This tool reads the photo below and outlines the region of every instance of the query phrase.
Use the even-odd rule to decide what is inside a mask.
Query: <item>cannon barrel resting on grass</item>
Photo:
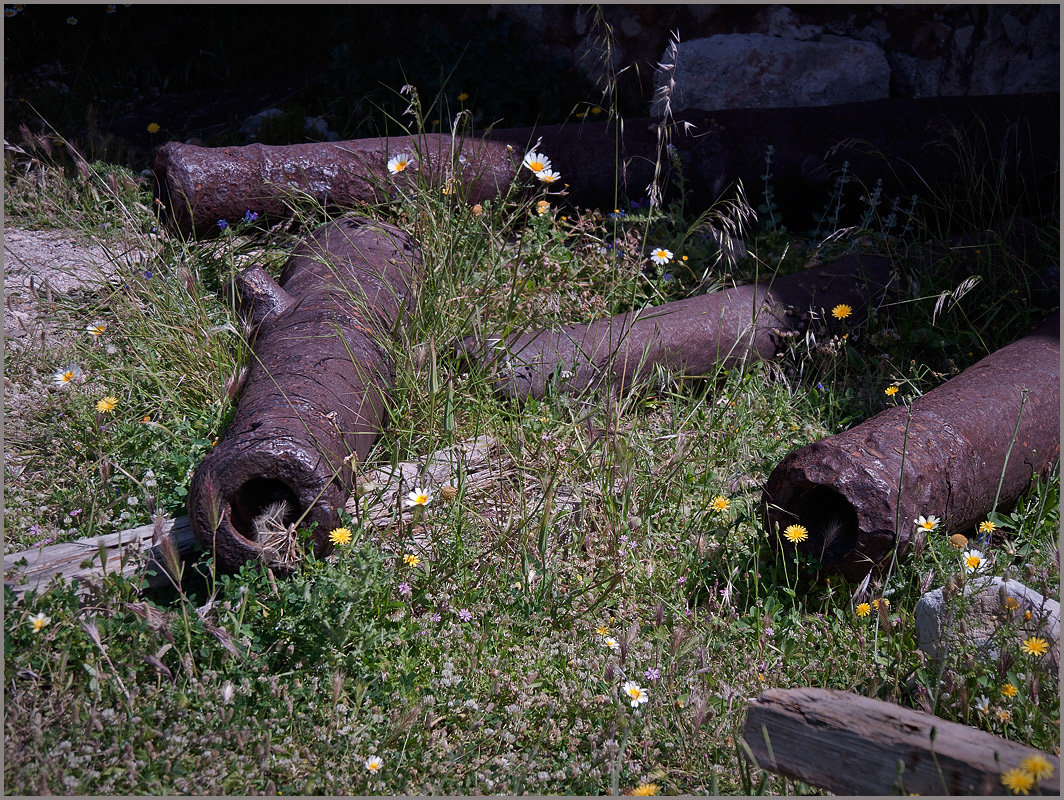
[[[1059,162],[1059,94],[877,100],[820,107],[702,111],[691,109],[678,114],[668,134],[683,167],[689,203],[705,208],[733,190],[738,181],[750,189],[761,186],[767,148],[774,145],[771,167],[773,188],[784,219],[808,217],[808,195],[824,196],[846,161],[851,174],[871,183],[882,177],[883,196],[907,195],[954,180],[965,171],[957,163],[958,155],[975,165],[994,160],[1005,142],[1018,141],[1016,159],[1005,178],[1025,184],[1025,195],[1045,206],[1058,190],[1056,166]],[[301,192],[324,204],[345,208],[387,200],[391,181],[386,166],[389,157],[405,152],[424,158],[418,173],[429,185],[442,186],[460,155],[463,197],[472,204],[495,196],[510,186],[525,150],[541,140],[541,148],[569,188],[567,199],[575,205],[614,209],[619,192],[634,200],[645,196],[654,176],[660,145],[654,118],[606,122],[573,122],[525,128],[498,128],[454,140],[449,134],[426,134],[320,143],[206,148],[171,141],[157,149],[153,164],[156,195],[163,217],[184,234],[218,232],[218,219],[238,220],[249,210],[274,218],[292,215],[286,198]],[[959,154],[946,133],[953,129],[970,132],[970,152]],[[852,192],[868,191],[852,180]]]
[[[967,531],[983,520],[994,507],[1007,508],[1016,501],[1035,475],[1045,477],[1059,458],[1060,398],[1059,316],[1052,317],[1035,332],[987,356],[957,376],[912,401],[911,408],[903,404],[880,413],[849,430],[798,449],[785,457],[770,475],[762,497],[766,528],[780,537],[792,523],[807,527],[809,537],[797,546],[800,553],[821,561],[825,567],[856,581],[889,560],[896,546],[901,550],[912,543],[916,517],[933,515],[944,520],[937,533],[945,535]]]
[[[339,524],[338,513],[350,494],[354,473],[379,434],[385,399],[393,381],[393,369],[385,343],[411,302],[408,290],[420,266],[420,254],[411,237],[393,226],[357,217],[344,217],[318,228],[296,246],[276,282],[259,266],[247,268],[236,280],[237,296],[254,325],[253,355],[232,423],[194,473],[188,497],[189,520],[196,538],[215,555],[220,570],[233,571],[246,561],[262,559],[283,574],[294,568],[289,526],[305,513],[301,528],[315,522],[314,551],[320,557],[330,552],[329,532]],[[277,541],[265,542],[254,522],[272,509],[280,530]]]
[[[825,265],[759,283],[740,286],[594,321],[520,334],[504,340],[468,338],[458,347],[463,354],[496,368],[495,391],[511,397],[543,398],[549,387],[561,392],[577,392],[603,383],[620,389],[646,378],[659,366],[690,375],[708,375],[721,366],[729,368],[748,360],[774,359],[785,345],[780,335],[803,333],[813,313],[822,313],[830,319],[830,310],[841,304],[849,305],[854,318],[860,319],[869,305],[882,302],[893,282],[891,260],[885,257],[849,255]]]

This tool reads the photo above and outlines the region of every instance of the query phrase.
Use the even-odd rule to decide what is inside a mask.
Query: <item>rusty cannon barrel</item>
[[[567,201],[582,207],[614,208],[621,194],[633,199],[644,197],[664,156],[653,117],[606,122],[573,122],[524,128],[497,128],[454,138],[449,134],[425,134],[318,143],[206,148],[171,141],[157,149],[154,159],[155,191],[163,218],[184,234],[217,232],[218,219],[238,220],[249,210],[270,217],[291,216],[290,197],[300,193],[341,209],[387,200],[391,191],[388,159],[404,153],[418,156],[417,175],[433,187],[458,179],[468,203],[481,202],[504,191],[513,180],[525,150],[539,143],[567,187]],[[971,143],[971,164],[996,157],[1002,142],[1018,136],[1022,143],[1010,177],[1024,184],[1027,195],[1048,201],[1058,191],[1055,168],[1059,160],[1059,94],[1036,95],[889,99],[819,107],[682,111],[664,128],[684,171],[689,202],[704,208],[730,192],[738,181],[748,187],[761,185],[768,146],[775,146],[771,167],[775,194],[785,218],[808,215],[808,193],[829,190],[843,165],[866,181],[882,178],[884,195],[917,193],[957,177],[956,157],[942,133],[951,129],[980,131]],[[852,181],[853,193],[868,191]]]
[[[362,203],[385,202],[396,185],[401,187],[416,179],[458,193],[471,204],[495,197],[510,185],[523,156],[503,143],[439,134],[427,134],[418,136],[382,137],[347,141],[276,146],[257,144],[235,147],[206,148],[171,141],[156,150],[153,162],[156,198],[162,217],[184,235],[217,233],[219,219],[238,220],[248,211],[274,218],[291,216],[292,199],[303,194],[327,206],[351,209]],[[392,173],[388,165],[393,158],[410,155],[411,159],[394,165],[402,170]]]
[[[850,255],[821,266],[768,281],[731,288],[591,322],[519,334],[506,340],[466,338],[458,348],[463,355],[495,370],[495,392],[512,397],[543,397],[549,389],[570,394],[603,384],[622,388],[644,379],[660,366],[690,375],[707,375],[721,367],[729,368],[747,360],[774,359],[785,345],[782,336],[803,334],[815,313],[832,320],[829,312],[838,305],[848,305],[854,318],[862,316],[869,304],[881,303],[895,282],[890,258]]]
[[[255,327],[252,358],[232,423],[192,476],[188,500],[189,520],[196,538],[214,554],[220,570],[233,571],[247,561],[260,559],[285,575],[294,568],[293,524],[302,518],[301,528],[317,522],[313,542],[315,555],[324,556],[332,549],[327,534],[340,523],[338,515],[350,493],[355,470],[379,435],[385,400],[394,380],[386,341],[411,303],[410,286],[420,267],[420,253],[410,236],[394,226],[358,217],[343,217],[318,228],[295,247],[276,282],[259,266],[247,268],[235,281],[236,296]],[[276,531],[263,531],[262,524],[273,525]]]
[[[1059,314],[1031,334],[995,352],[911,403],[888,409],[849,430],[798,449],[785,457],[770,475],[763,493],[763,513],[769,534],[781,536],[788,526],[798,523],[808,529],[808,538],[798,546],[799,552],[821,561],[825,567],[856,581],[889,560],[896,546],[902,551],[912,542],[916,517],[933,515],[944,520],[938,532],[946,535],[970,530],[995,508],[1011,506],[1036,475],[1045,477],[1059,458],[1060,398]]]

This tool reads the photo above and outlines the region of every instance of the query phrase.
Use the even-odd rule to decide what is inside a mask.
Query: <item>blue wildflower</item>
[[[243,222],[248,223],[256,221],[258,218],[258,213],[247,209],[243,218]]]
[[[219,219],[217,222],[218,226],[221,230],[225,230],[228,226],[228,222],[224,219]]]

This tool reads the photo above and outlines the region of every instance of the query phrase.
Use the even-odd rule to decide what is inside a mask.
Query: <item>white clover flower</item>
[[[391,158],[387,163],[387,167],[390,173],[394,175],[399,173],[405,171],[413,160],[413,156],[407,153],[401,153]]]
[[[962,555],[962,560],[966,573],[972,573],[977,571],[987,564],[984,554],[980,551],[975,549],[968,549]]]
[[[551,161],[545,156],[533,150],[527,153],[523,160],[522,165],[529,169],[537,175],[543,171],[551,169]]]
[[[536,176],[539,181],[543,183],[550,184],[560,180],[561,176],[560,174],[551,169],[545,169],[536,173]]]
[[[670,250],[663,248],[658,248],[653,250],[650,257],[653,262],[658,265],[664,265],[670,262],[673,258],[673,254]]]
[[[629,699],[631,707],[636,708],[640,705],[648,702],[648,696],[645,690],[641,688],[638,684],[632,681],[628,681],[623,685],[622,690]]]
[[[921,516],[914,520],[915,525],[922,530],[927,531],[933,531],[937,528],[941,521],[939,518],[933,515],[926,516],[928,517]]]
[[[426,506],[431,501],[433,495],[425,489],[417,489],[408,493],[405,502],[406,507]]]

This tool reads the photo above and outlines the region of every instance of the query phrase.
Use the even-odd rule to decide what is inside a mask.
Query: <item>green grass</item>
[[[492,396],[489,375],[452,358],[456,340],[603,316],[802,266],[811,258],[855,250],[899,253],[900,241],[882,224],[823,238],[747,226],[745,257],[730,265],[706,236],[706,225],[735,221],[738,209],[631,208],[611,216],[568,208],[554,195],[548,213],[536,213],[542,192],[527,175],[523,185],[479,208],[423,186],[372,213],[413,233],[426,261],[417,307],[392,344],[397,373],[393,403],[369,467],[422,458],[436,449],[489,433],[516,467],[516,477],[425,507],[423,539],[348,522],[356,538],[323,563],[308,557],[294,578],[276,583],[255,567],[217,577],[207,556],[188,568],[180,589],[142,598],[135,582],[108,576],[82,597],[62,583],[18,597],[5,590],[5,779],[16,793],[600,794],[656,783],[662,793],[800,794],[814,789],[752,768],[741,753],[745,703],[768,687],[822,686],[890,700],[1053,751],[1060,741],[1056,674],[1047,661],[1021,653],[1015,629],[1000,634],[1008,659],[982,665],[962,646],[937,667],[919,657],[912,611],[922,592],[963,576],[957,552],[939,536],[864,591],[837,578],[809,584],[802,564],[766,536],[760,521],[760,489],[772,468],[789,452],[929,389],[1027,330],[1047,309],[1028,288],[1055,251],[1055,228],[1043,225],[1045,248],[1020,254],[1001,247],[953,253],[944,278],[930,278],[899,257],[905,297],[833,340],[822,325],[776,364],[757,363],[697,380],[661,373],[633,392],[510,402]],[[191,472],[230,419],[240,369],[249,356],[242,323],[219,290],[251,258],[275,272],[297,238],[291,230],[235,226],[214,240],[185,242],[153,229],[150,196],[126,174],[111,203],[101,203],[110,172],[104,164],[66,174],[44,154],[8,163],[8,223],[74,226],[111,246],[118,271],[103,290],[54,302],[72,335],[60,352],[27,351],[7,360],[6,375],[19,383],[73,361],[85,371],[85,383],[42,389],[37,412],[8,444],[34,465],[6,482],[6,548],[118,530],[149,521],[151,508],[180,515]],[[1016,578],[1048,596],[1058,595],[1059,474],[994,518],[1009,534],[989,545],[992,573]],[[659,245],[675,253],[668,279],[646,256]],[[151,252],[147,261],[125,257],[114,232]],[[650,699],[634,710],[621,689],[636,681]],[[860,617],[859,602],[884,598],[890,607]],[[119,401],[109,414],[94,409],[104,395]],[[972,273],[983,276],[967,293],[956,288]],[[97,320],[108,325],[99,338],[84,329]],[[384,761],[375,775],[364,766],[373,754]],[[31,615],[49,620],[35,632]]]

